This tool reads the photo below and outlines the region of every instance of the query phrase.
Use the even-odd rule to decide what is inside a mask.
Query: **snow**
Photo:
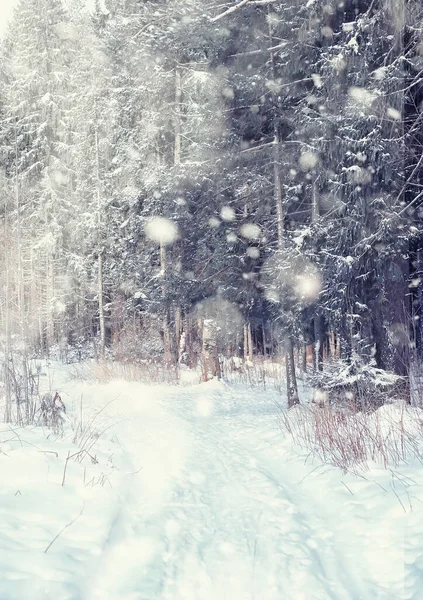
[[[354,36],[347,42],[346,46],[352,48],[353,52],[356,54],[360,53],[359,52],[359,44],[356,36]]]
[[[4,424],[0,436],[2,487],[0,494],[0,598],[10,600],[78,600],[251,600],[359,600],[419,599],[423,585],[423,476],[421,465],[410,462],[389,472],[375,462],[362,478],[310,461],[279,428],[280,396],[273,392],[212,381],[201,385],[155,386],[117,381],[106,384],[66,380],[62,372],[53,378],[68,406],[69,417],[62,438],[37,428],[14,430]],[[68,460],[65,482],[62,486],[67,455],[80,449],[73,441],[81,421],[100,433],[89,453],[96,459]],[[394,414],[396,406],[384,407],[385,414]]]
[[[400,121],[402,117],[401,112],[398,110],[392,107],[388,107],[386,113],[389,119],[391,119],[396,121]]]
[[[247,248],[246,252],[249,257],[253,259],[258,259],[260,256],[260,250],[256,247],[252,246]]]
[[[336,71],[341,72],[346,68],[347,64],[344,57],[341,52],[339,54],[330,59],[329,61],[332,66]]]
[[[309,171],[316,167],[319,161],[319,157],[315,152],[307,151],[302,153],[299,159],[299,165],[302,171]]]
[[[311,75],[312,81],[316,88],[320,89],[323,85],[322,79],[320,75],[315,73]]]
[[[320,275],[317,269],[310,269],[310,268],[303,273],[301,273],[296,275],[296,281],[294,287],[294,291],[297,296],[303,300],[314,301],[318,296],[321,290],[322,284]]]
[[[348,94],[351,100],[357,107],[362,108],[371,106],[376,97],[375,93],[364,88],[351,86],[348,91]]]
[[[342,28],[344,32],[351,32],[353,31],[355,26],[355,22],[354,21],[352,22],[344,23],[342,24]]]
[[[231,100],[232,99],[235,97],[235,93],[233,89],[228,87],[224,87],[222,90],[222,95],[226,98]]]
[[[234,221],[236,216],[233,208],[229,206],[223,206],[220,213],[222,220],[227,221]]]
[[[212,228],[217,228],[219,227],[221,222],[220,221],[218,218],[214,217],[210,217],[208,220],[208,225]]]
[[[240,228],[240,232],[243,237],[247,239],[254,240],[259,238],[261,233],[261,230],[259,226],[253,223],[248,223],[244,225]]]
[[[6,29],[8,23],[12,15],[13,9],[16,3],[16,0],[2,0],[0,8],[0,37],[2,37]]]
[[[178,239],[178,229],[176,223],[165,217],[153,217],[146,222],[145,229],[146,235],[150,240],[158,242],[163,245],[170,245]]]
[[[386,67],[379,67],[381,68],[377,68],[372,74],[373,78],[377,81],[382,81],[387,77],[388,73],[388,68]]]

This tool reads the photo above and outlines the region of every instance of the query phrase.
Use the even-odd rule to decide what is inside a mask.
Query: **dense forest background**
[[[108,356],[120,361],[154,360],[169,366],[211,361],[211,371],[217,372],[216,357],[244,357],[251,361],[258,355],[285,358],[289,404],[298,401],[296,371],[307,371],[315,389],[359,393],[362,397],[395,384],[408,399],[418,380],[423,346],[422,312],[423,302],[423,6],[419,0],[256,0],[222,3],[215,0],[104,0],[88,11],[83,0],[20,0],[0,46],[0,216],[2,229],[0,319],[6,397],[11,394],[13,361],[26,365],[30,357],[59,354],[68,361],[89,351],[99,358]]]

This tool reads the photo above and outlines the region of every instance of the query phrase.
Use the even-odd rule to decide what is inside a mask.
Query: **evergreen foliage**
[[[63,349],[97,340],[100,355],[108,348],[115,356],[134,360],[162,357],[173,362],[191,353],[192,362],[200,354],[201,320],[210,320],[204,301],[232,307],[240,321],[218,350],[240,355],[245,338],[244,321],[250,328],[255,353],[270,353],[313,345],[315,370],[321,371],[331,354],[347,363],[407,376],[423,349],[421,318],[423,258],[422,203],[423,12],[419,0],[399,4],[392,0],[303,0],[237,3],[156,1],[96,1],[91,13],[81,0],[20,0],[1,45],[1,181],[5,279],[1,299],[5,336],[22,335],[32,352],[49,352],[56,345]],[[158,216],[164,228],[158,237],[148,233]],[[181,351],[181,338],[191,348]],[[166,241],[171,227],[176,235]]]

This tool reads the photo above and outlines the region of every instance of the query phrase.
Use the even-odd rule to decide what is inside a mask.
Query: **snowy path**
[[[277,424],[277,407],[271,403],[266,405],[242,403],[242,398],[231,398],[231,394],[218,385],[207,389],[207,397],[188,390],[156,401],[156,416],[134,413],[121,429],[119,438],[126,440],[126,448],[132,458],[134,471],[143,463],[143,469],[134,476],[124,493],[122,509],[115,522],[98,566],[98,570],[86,593],[88,600],[345,600],[401,598],[398,593],[364,583],[367,574],[361,557],[349,555],[344,537],[338,543],[335,535],[336,519],[329,522],[317,499],[301,490],[298,472],[278,454],[276,441],[281,436]]]
[[[307,463],[278,427],[279,397],[276,393],[230,387],[217,382],[187,387],[156,387],[120,382],[103,385],[71,381],[62,391],[78,414],[81,397],[85,400],[81,418],[86,422],[100,411],[95,424],[102,433],[93,450],[98,462],[69,462],[63,486],[65,457],[75,449],[72,430],[62,438],[44,437],[42,430],[0,431],[0,467],[3,481],[0,495],[0,600],[227,600],[423,600],[423,471],[420,464],[404,466],[395,475],[376,465],[362,478],[341,474],[337,469]]]

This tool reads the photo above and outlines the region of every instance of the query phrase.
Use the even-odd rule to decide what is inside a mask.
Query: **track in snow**
[[[131,413],[116,429],[117,436],[128,452],[132,473],[122,494],[122,502],[86,593],[87,600],[352,600],[376,598],[387,600],[390,596],[376,593],[362,583],[365,575],[343,544],[337,541],[332,522],[326,522],[317,498],[304,495],[295,461],[290,463],[280,454],[276,404],[235,395],[220,383],[159,393],[155,398],[134,398],[127,404]]]

